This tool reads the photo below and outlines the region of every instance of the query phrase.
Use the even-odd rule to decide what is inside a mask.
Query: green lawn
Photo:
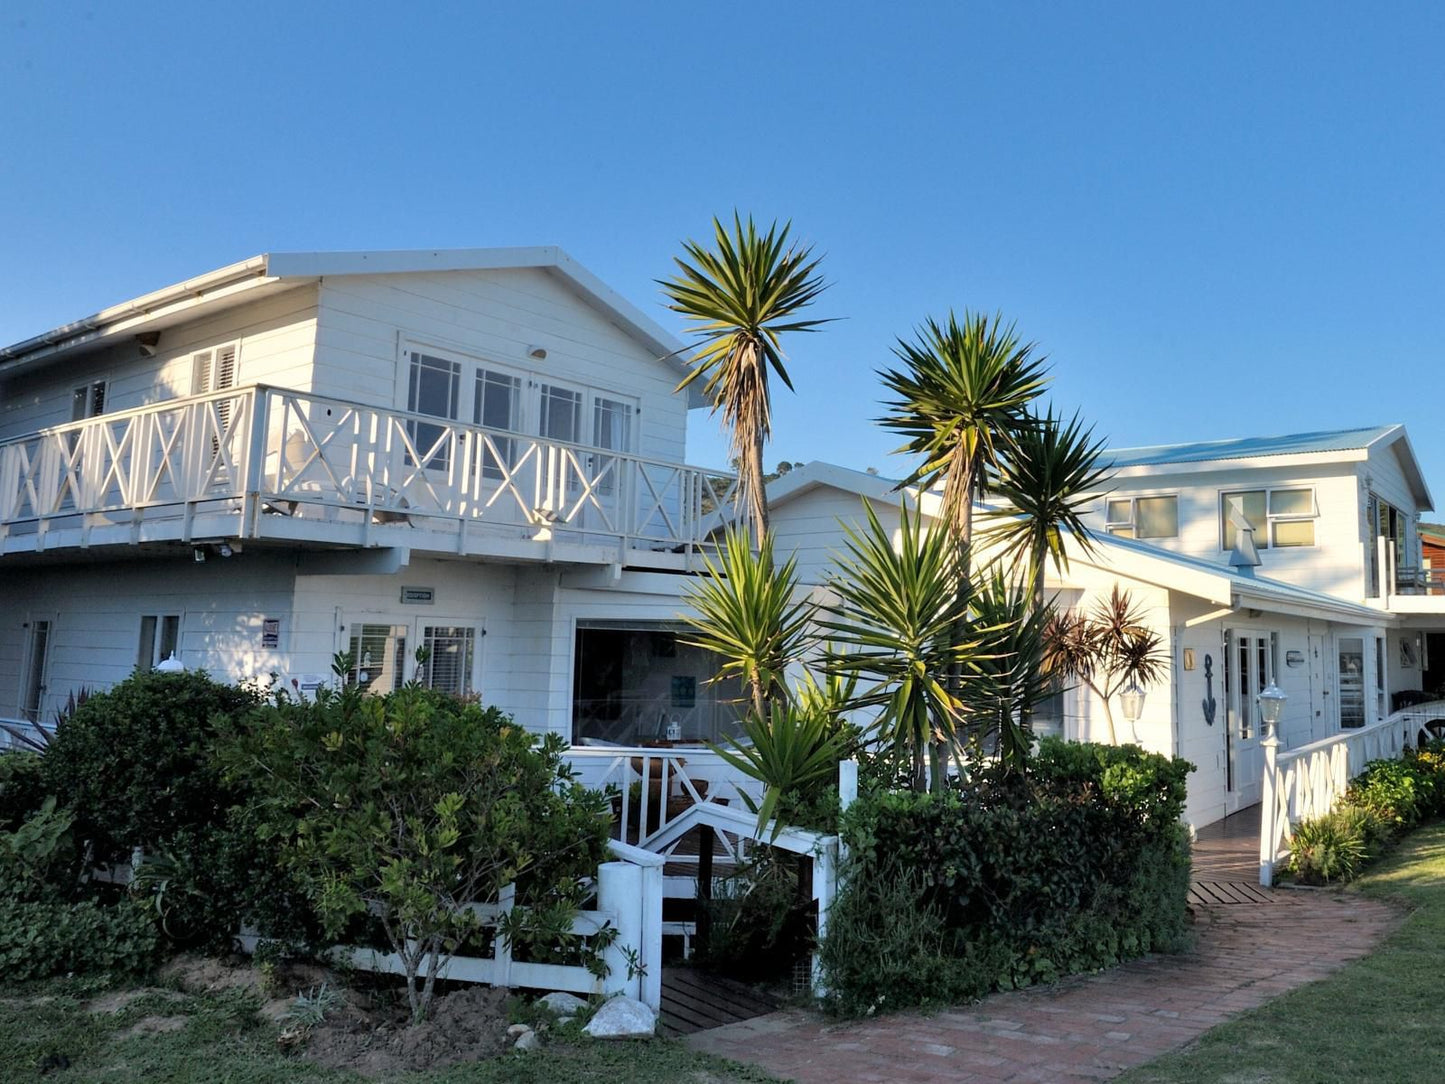
[[[1435,1084],[1445,1079],[1445,824],[1436,824],[1416,831],[1352,890],[1404,902],[1413,911],[1403,925],[1379,950],[1324,980],[1307,986],[1209,1031],[1193,1045],[1117,1078],[1123,1084],[1306,1082],[1310,1084]]]
[[[353,1073],[322,1070],[299,1057],[279,1053],[275,1045],[276,1028],[257,1020],[255,1000],[236,993],[196,996],[166,993],[149,994],[115,1013],[95,1014],[86,1009],[90,995],[79,989],[37,1001],[34,990],[0,990],[0,1079],[10,1082],[33,1080],[130,1084],[195,1081],[210,1084],[333,1084],[367,1080]],[[586,1084],[593,1082],[732,1084],[773,1080],[759,1071],[691,1052],[674,1042],[655,1040],[644,1042],[587,1043],[395,1078],[413,1084]],[[182,1029],[162,1034],[128,1034],[145,1018],[186,1017]],[[64,1054],[71,1067],[41,1077],[45,1059]]]

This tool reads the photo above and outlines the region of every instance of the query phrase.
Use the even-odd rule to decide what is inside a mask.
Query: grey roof
[[[1116,468],[1144,465],[1156,465],[1297,454],[1340,452],[1367,448],[1399,427],[1394,425],[1350,429],[1312,432],[1269,437],[1257,437],[1116,449],[1105,452]]]

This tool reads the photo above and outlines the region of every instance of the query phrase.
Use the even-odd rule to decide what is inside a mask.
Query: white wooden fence
[[[577,538],[644,549],[702,543],[732,518],[732,475],[595,447],[589,447],[257,384],[102,415],[0,443],[0,543],[12,548],[44,548],[47,532],[79,522],[80,529],[180,520],[187,530],[195,517],[209,513],[240,514],[236,538],[262,537],[264,517],[351,525],[369,533],[372,526],[423,526],[452,536],[457,552],[468,552],[467,533],[486,524],[534,536],[567,531]]]
[[[1328,813],[1344,795],[1349,783],[1373,760],[1397,758],[1430,735],[1425,726],[1432,721],[1445,719],[1445,700],[1406,708],[1366,727],[1347,730],[1296,749],[1281,751],[1278,739],[1273,736],[1263,739],[1264,760],[1260,839],[1260,884],[1271,885],[1275,865],[1287,857],[1294,824]]]
[[[608,975],[600,979],[582,965],[527,962],[514,959],[511,945],[498,931],[493,938],[493,954],[488,957],[455,955],[441,961],[436,977],[446,980],[603,996],[622,994],[639,999],[656,1010],[661,1002],[663,866],[664,857],[614,841],[609,845],[616,860],[599,865],[594,908],[580,911],[573,920],[572,932],[587,939],[610,926],[619,932],[602,954]],[[336,946],[330,953],[362,971],[404,975],[405,969],[396,953],[355,946]],[[484,925],[496,931],[500,917],[514,906],[514,890],[510,885],[495,903],[469,905]],[[253,952],[258,940],[253,932],[241,936],[242,949]],[[419,976],[429,973],[425,964]]]

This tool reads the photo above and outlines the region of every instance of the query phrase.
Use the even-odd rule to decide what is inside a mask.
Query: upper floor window
[[[193,357],[192,395],[199,395],[222,390],[235,386],[237,365],[237,348],[235,343],[197,353]]]
[[[1106,528],[1111,535],[1143,539],[1177,537],[1179,532],[1178,499],[1176,495],[1109,499],[1107,503]]]
[[[107,381],[100,380],[75,388],[72,395],[72,421],[79,421],[104,414],[107,394]]]
[[[180,615],[175,614],[142,615],[137,656],[137,667],[142,670],[151,670],[175,653],[178,646]]]
[[[1255,545],[1259,548],[1275,547],[1280,548],[1311,546],[1315,545],[1315,521],[1318,515],[1312,488],[1280,488],[1222,492],[1220,513],[1222,548],[1228,550],[1237,546],[1237,532],[1229,513],[1234,510],[1253,528]]]

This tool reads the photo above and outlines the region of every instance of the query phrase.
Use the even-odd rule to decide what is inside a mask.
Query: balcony
[[[256,385],[110,414],[38,432],[0,444],[0,555],[108,545],[233,540],[353,547],[398,547],[418,552],[670,568],[691,567],[695,554],[729,518],[732,475],[380,408],[285,389]]]

